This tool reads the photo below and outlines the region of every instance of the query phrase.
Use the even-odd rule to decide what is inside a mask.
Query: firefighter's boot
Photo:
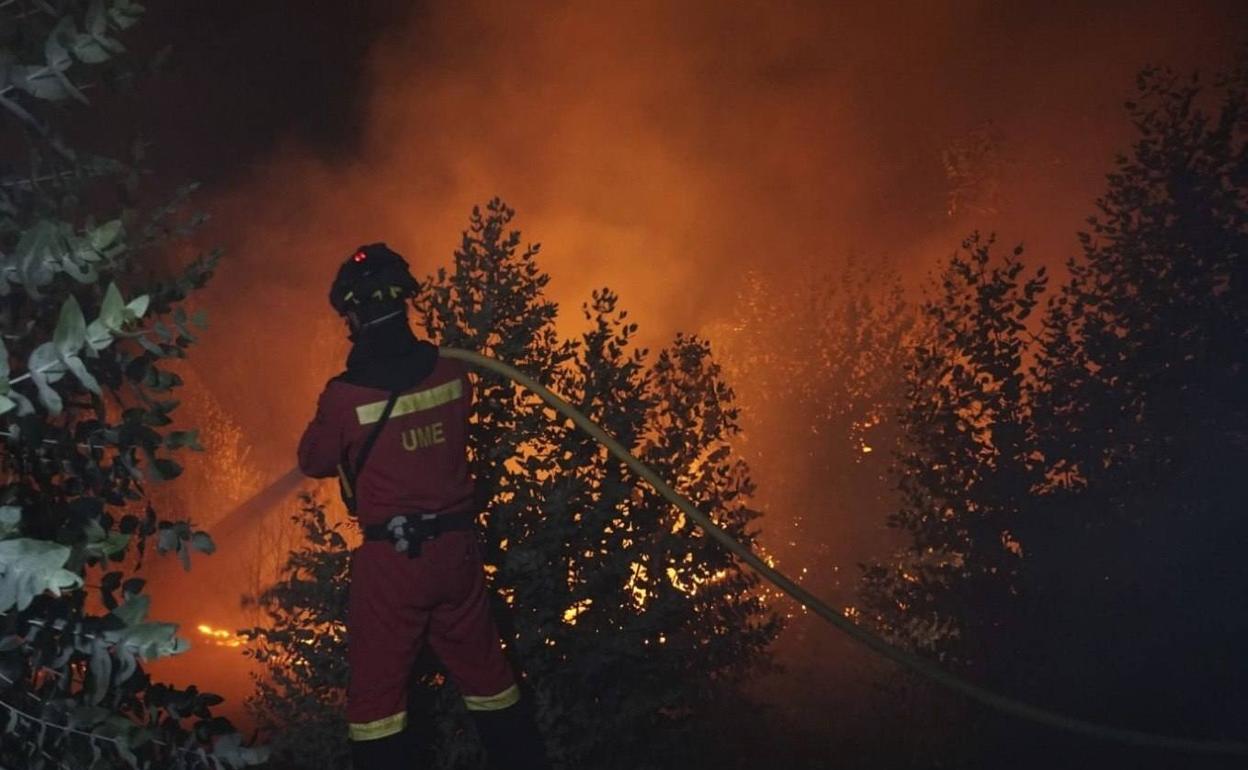
[[[470,711],[476,725],[481,742],[487,754],[487,769],[496,770],[549,770],[550,766],[544,745],[527,699],[523,699],[518,703],[503,709],[483,711]]]
[[[401,732],[384,737],[370,740],[356,740],[350,741],[352,764],[352,770],[416,770],[418,764],[414,733],[407,727]]]

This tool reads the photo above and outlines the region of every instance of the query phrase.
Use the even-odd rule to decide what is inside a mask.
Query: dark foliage
[[[1122,723],[1201,737],[1242,735],[1248,707],[1248,665],[1240,641],[1248,632],[1248,572],[1240,549],[1248,539],[1243,468],[1248,460],[1248,88],[1244,70],[1219,79],[1212,89],[1159,69],[1141,73],[1138,98],[1127,106],[1140,135],[1129,156],[1120,158],[1084,241],[1084,254],[1070,263],[1071,280],[1049,305],[1036,373],[1035,447],[1044,460],[1046,502],[1025,533],[1034,559],[1036,622],[1048,630],[1036,638],[1048,658],[1063,660],[1041,691],[1065,707],[1083,709],[1090,694]]]
[[[210,277],[216,256],[204,256],[176,276],[157,282],[150,273],[155,251],[198,221],[179,212],[188,191],[146,218],[131,207],[142,173],[140,149],[127,162],[98,156],[86,94],[106,93],[129,77],[119,36],[136,23],[143,8],[125,0],[12,2],[0,5],[0,128],[7,139],[0,154],[0,461],[5,479],[0,487],[0,714],[5,720],[0,762],[4,767],[236,767],[261,761],[262,752],[244,748],[229,723],[210,712],[222,699],[192,686],[182,689],[151,682],[142,662],[186,650],[173,625],[148,620],[145,581],[134,574],[151,549],[176,555],[189,570],[192,551],[211,553],[214,543],[185,520],[164,520],[151,505],[150,487],[181,474],[173,450],[198,447],[195,431],[173,430],[174,390],[182,384],[172,362],[184,357],[203,319],[189,317],[181,302]],[[145,293],[125,301],[121,290]]]
[[[344,652],[349,556],[347,535],[342,524],[330,523],[323,505],[307,494],[301,496],[300,513],[294,518],[303,536],[302,547],[290,552],[278,581],[255,598],[272,625],[247,631],[252,643],[245,652],[265,666],[266,676],[256,676],[256,692],[248,701],[249,710],[257,717],[258,728],[270,734],[275,766],[309,769],[344,767],[347,763],[346,727],[342,714],[347,667]],[[298,729],[286,730],[289,725],[298,725]]]
[[[1243,468],[1248,457],[1248,303],[1245,262],[1248,251],[1248,80],[1242,70],[1218,79],[1212,89],[1160,69],[1141,73],[1138,98],[1127,106],[1140,138],[1118,163],[1066,281],[1048,302],[1037,339],[1022,322],[1038,297],[1039,281],[1018,282],[1022,269],[1017,261],[992,262],[980,244],[950,262],[940,293],[923,306],[932,336],[915,350],[904,422],[908,447],[899,457],[898,472],[905,503],[893,520],[913,545],[893,563],[873,565],[864,576],[863,599],[872,620],[907,645],[925,648],[990,686],[1072,715],[1167,734],[1226,739],[1243,734],[1248,672],[1241,644],[1247,630],[1248,571],[1239,551],[1248,539]],[[1119,747],[1080,741],[981,714],[961,723],[963,750],[936,751],[971,766],[1185,766],[1190,757],[1148,755]]]

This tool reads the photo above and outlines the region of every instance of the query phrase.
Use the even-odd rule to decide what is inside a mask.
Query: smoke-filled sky
[[[1238,2],[820,2],[413,2],[401,0],[182,0],[153,5],[137,49],[174,45],[169,71],[110,119],[153,138],[152,158],[163,184],[202,180],[199,204],[215,218],[198,242],[227,248],[222,270],[198,300],[215,322],[191,364],[243,429],[262,477],[277,476],[293,463],[293,448],[325,378],[342,367],[343,331],[325,299],[336,264],[358,244],[382,239],[407,256],[419,275],[447,266],[472,206],[499,194],[519,212],[515,223],[541,250],[567,334],[579,329],[579,306],[596,286],[617,288],[651,348],[680,330],[700,331],[731,314],[744,270],[778,271],[802,282],[813,265],[838,266],[851,251],[894,264],[913,285],[973,229],[995,230],[1008,245],[1022,240],[1037,261],[1056,266],[1071,254],[1115,153],[1131,138],[1122,103],[1130,97],[1136,71],[1147,63],[1209,68],[1228,64],[1248,39],[1248,3]],[[957,185],[943,159],[959,148],[972,183],[950,213],[950,193]]]
[[[471,206],[499,193],[515,208],[526,238],[539,241],[569,331],[575,331],[579,304],[594,286],[616,287],[641,323],[646,343],[661,344],[676,329],[695,330],[730,311],[741,270],[801,270],[811,262],[835,264],[852,250],[891,261],[913,275],[925,271],[974,227],[998,231],[1009,244],[1022,240],[1039,259],[1056,265],[1070,253],[1113,156],[1131,134],[1122,109],[1139,66],[1152,62],[1184,68],[1227,64],[1248,31],[1248,6],[1242,3],[1064,2],[828,3],[824,2],[430,3],[216,2],[189,0],[155,12],[148,32],[175,44],[174,68],[143,115],[162,168],[206,181],[201,203],[217,218],[203,239],[226,246],[229,258],[202,300],[218,321],[199,357],[215,390],[238,393],[239,415],[269,457],[289,451],[324,377],[339,367],[333,342],[341,336],[324,298],[335,264],[358,243],[382,239],[406,255],[420,274],[448,263]],[[971,156],[998,191],[949,213],[950,180],[941,151],[972,145],[974,136],[993,136],[990,153]]]

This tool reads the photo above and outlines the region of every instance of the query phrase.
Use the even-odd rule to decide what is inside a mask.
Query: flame
[[[587,611],[592,604],[592,599],[586,598],[574,604],[565,610],[563,617],[563,621],[568,625],[575,625],[577,616]]]
[[[637,608],[641,609],[645,605],[649,592],[642,586],[648,578],[648,573],[646,568],[643,564],[636,562],[630,563],[631,575],[625,587],[631,594]]]
[[[197,630],[202,636],[206,637],[205,641],[209,644],[215,646],[234,648],[240,647],[246,643],[244,639],[231,631],[215,628],[207,623],[201,623],[197,625]]]

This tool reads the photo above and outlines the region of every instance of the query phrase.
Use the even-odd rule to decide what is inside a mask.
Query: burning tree
[[[486,560],[507,650],[522,671],[554,758],[570,766],[637,767],[680,765],[696,748],[687,738],[716,700],[753,667],[766,662],[765,648],[778,631],[778,621],[764,606],[755,578],[596,444],[519,386],[493,375],[482,375],[476,383],[470,453],[484,512]],[[608,289],[597,291],[583,309],[591,328],[577,341],[560,341],[553,328],[557,306],[542,296],[549,277],[536,266],[537,245],[519,251],[520,233],[505,231],[514,213],[496,199],[483,212],[475,209],[451,271],[440,270],[416,302],[420,322],[429,338],[509,361],[561,394],[658,471],[738,539],[753,543],[749,525],[759,514],[747,505],[753,490],[745,463],[734,457],[729,441],[737,432],[737,412],[706,340],[680,335],[648,365],[645,351],[630,346],[637,328]],[[414,681],[413,699],[436,702],[441,767],[453,766],[472,750],[458,698],[449,697],[436,671]],[[267,593],[273,626],[254,631],[274,661],[296,654],[298,641],[275,635],[310,608],[327,606],[325,596]],[[273,677],[312,678],[341,688],[345,671],[308,668],[273,670]],[[298,557],[309,571],[341,557],[338,549],[308,546]],[[283,698],[261,691],[259,707],[275,714]],[[296,743],[304,728],[287,710],[289,742]],[[341,576],[324,584],[324,590],[341,596]],[[298,688],[334,695],[300,681]]]
[[[892,466],[900,499],[887,524],[907,536],[904,546],[887,558],[870,560],[863,569],[855,618],[876,628],[890,642],[922,651],[977,680],[1018,667],[1024,654],[1010,637],[1016,627],[1022,551],[1016,534],[1031,480],[1025,355],[1028,338],[1025,325],[1046,283],[1042,270],[1030,274],[1020,259],[1021,248],[1006,258],[994,254],[991,239],[969,238],[939,276],[934,294],[922,303],[913,343],[903,368],[904,400],[897,417],[900,435]],[[980,739],[956,738],[972,722],[957,708],[930,709],[932,693],[924,683],[903,677],[890,683],[891,707],[905,713],[907,740],[927,762],[937,745],[945,755],[965,751]]]
[[[247,702],[261,729],[273,735],[271,747],[277,759],[301,770],[344,768],[349,762],[346,724],[343,717],[347,671],[344,651],[349,563],[348,535],[342,522],[333,522],[320,502],[305,493],[295,519],[305,539],[301,546],[291,551],[280,571],[280,579],[255,597],[257,606],[267,614],[273,625],[247,632],[254,643],[244,652],[264,665],[268,675],[257,679],[255,695]]]
[[[862,592],[872,619],[891,639],[930,650],[949,663],[982,672],[1007,653],[984,643],[986,628],[1000,626],[1013,603],[1022,552],[1015,533],[1022,503],[1031,485],[1028,410],[1024,358],[1027,347],[1026,323],[1046,284],[1043,268],[1029,276],[1016,248],[1011,258],[994,259],[990,241],[968,238],[939,279],[939,293],[922,304],[920,330],[905,369],[905,407],[899,418],[903,437],[895,462],[901,503],[888,522],[910,536],[906,548],[887,563],[867,568]]]
[[[776,541],[789,541],[783,556],[808,569],[813,590],[826,598],[847,591],[839,582],[839,564],[880,547],[881,518],[896,502],[887,471],[897,436],[896,413],[901,400],[902,366],[909,349],[914,310],[904,299],[895,273],[888,266],[852,255],[841,265],[812,264],[800,271],[808,280],[793,282],[790,274],[748,273],[728,321],[713,327],[726,371],[749,408],[743,408],[741,449],[753,469],[769,481],[759,495],[769,510],[785,510],[790,517],[783,528],[773,521],[768,533]]]
[[[182,690],[150,682],[141,661],[182,652],[187,646],[174,625],[148,620],[144,581],[132,575],[150,549],[175,554],[188,566],[192,550],[212,552],[212,541],[185,521],[162,520],[148,500],[147,487],[181,473],[170,451],[198,445],[194,431],[172,430],[173,390],[181,383],[169,363],[184,356],[199,319],[189,318],[181,302],[210,277],[216,256],[200,257],[173,279],[155,284],[147,276],[155,266],[144,260],[189,222],[177,214],[184,194],[145,221],[128,205],[136,194],[140,157],[125,163],[72,146],[65,136],[76,113],[91,73],[104,74],[89,85],[99,90],[124,75],[114,57],[124,50],[116,35],[137,22],[141,7],[127,0],[0,3],[0,112],[7,121],[0,187],[0,458],[5,477],[0,493],[0,717],[5,720],[0,762],[4,767],[236,767],[261,761],[262,752],[245,748],[226,720],[213,718],[210,709],[221,700],[192,686]]]

